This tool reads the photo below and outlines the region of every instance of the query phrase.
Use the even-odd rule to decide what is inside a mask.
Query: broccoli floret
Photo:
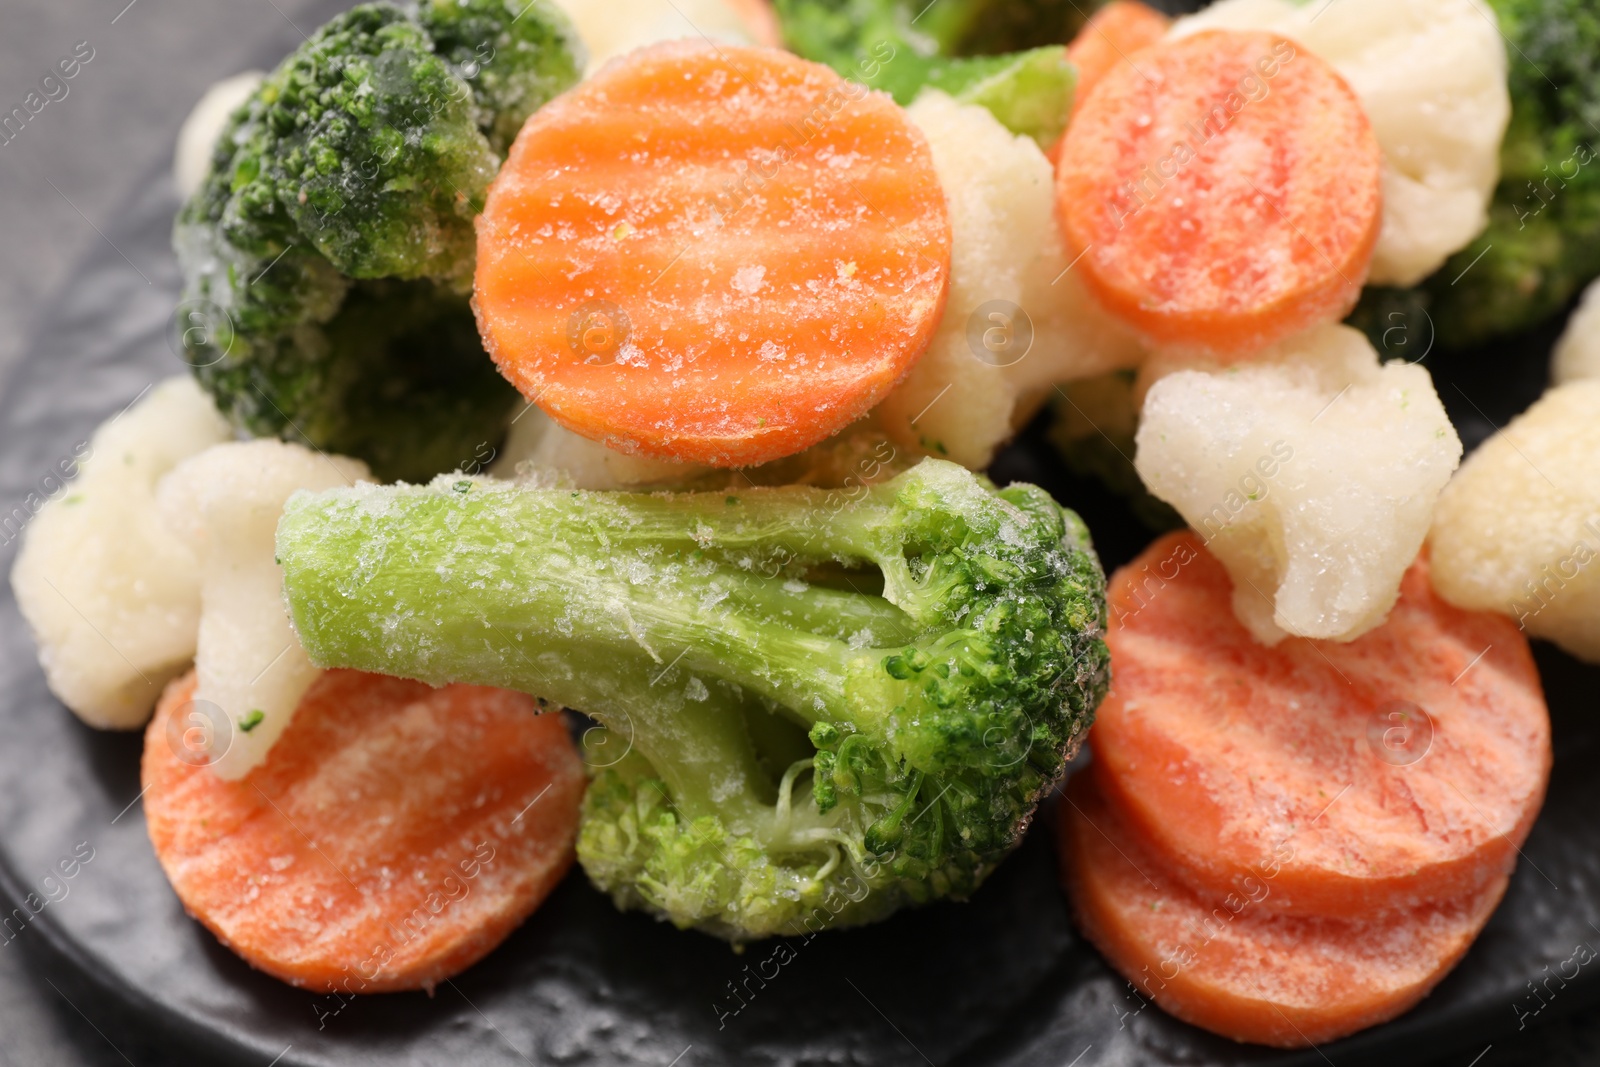
[[[1103,576],[1081,520],[1034,486],[998,489],[957,465],[930,459],[884,483],[846,490],[788,487],[670,495],[576,492],[446,476],[427,487],[360,487],[292,498],[279,527],[278,549],[295,627],[314,661],[421,679],[512,687],[588,713],[609,727],[604,758],[586,799],[578,855],[591,878],[624,908],[636,908],[737,941],[799,931],[825,900],[832,926],[873,921],[906,904],[967,896],[1018,842],[1035,808],[1077,748],[1108,682]]]
[[[914,55],[952,57],[996,54],[1063,44],[1071,39],[1103,0],[938,0],[937,4],[922,0],[774,0],[785,42],[800,55],[844,69],[840,63],[856,63],[878,41],[905,42]]]
[[[458,462],[486,438],[497,443],[517,396],[481,350],[468,303],[475,249],[473,222],[505,148],[531,110],[575,81],[582,61],[566,19],[540,0],[524,8],[498,0],[427,0],[416,8],[367,3],[334,18],[284,61],[233,116],[217,144],[206,181],[179,213],[174,241],[186,280],[184,307],[201,309],[183,336],[188,360],[229,421],[253,434],[291,437],[368,460],[381,477],[425,478]]]
[[[542,105],[575,83],[584,67],[584,53],[569,22],[551,5],[529,6],[525,0],[431,0],[420,5],[418,20],[436,50],[472,88],[477,122],[494,152],[503,157],[527,118]]]
[[[1069,13],[1058,12],[1054,20],[1033,6],[998,0],[946,0],[933,4],[893,0],[777,0],[776,5],[787,43],[799,54],[830,66],[844,76],[889,93],[902,105],[909,104],[925,88],[938,88],[962,102],[985,106],[1012,132],[1032,136],[1043,145],[1051,144],[1063,130],[1077,79],[1061,43],[1069,34]],[[1031,33],[1009,36],[992,32],[1009,14],[1024,13],[1039,20]],[[1014,43],[1026,39],[1036,48]],[[996,51],[1008,54],[972,54]]]
[[[1501,176],[1491,204],[1488,229],[1413,292],[1380,288],[1366,294],[1351,323],[1365,328],[1378,346],[1384,331],[1392,331],[1396,309],[1425,308],[1443,348],[1464,347],[1532,326],[1560,310],[1583,285],[1600,273],[1600,49],[1600,11],[1588,0],[1490,0],[1506,39],[1512,116],[1501,153]]]

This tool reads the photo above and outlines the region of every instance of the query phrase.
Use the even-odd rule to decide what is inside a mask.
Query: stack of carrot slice
[[[1460,611],[1433,596],[1424,557],[1411,568],[1388,622],[1347,645],[1292,639],[1270,648],[1257,644],[1232,616],[1228,575],[1191,532],[1161,539],[1111,582],[1113,687],[1090,738],[1095,764],[1072,783],[1060,830],[1065,883],[1084,930],[1137,990],[1182,1019],[1238,1040],[1290,1047],[1319,1043],[1396,1016],[1424,997],[1463,955],[1498,903],[1544,795],[1551,759],[1548,715],[1526,638],[1505,617]]]

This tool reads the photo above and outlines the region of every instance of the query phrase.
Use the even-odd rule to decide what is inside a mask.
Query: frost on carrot
[[[941,317],[948,283],[951,226],[925,139],[888,98],[847,83],[824,67],[772,50],[676,42],[633,53],[543,109],[525,127],[490,192],[479,226],[476,310],[488,347],[505,375],[561,425],[624,451],[726,466],[750,465],[792,454],[842,429],[881,399],[922,353]]]
[[[462,685],[433,689],[421,683],[336,669],[315,682],[265,763],[237,781],[213,773],[189,735],[212,728],[189,675],[169,685],[146,735],[142,769],[145,814],[155,851],[185,909],[251,965],[297,986],[341,995],[431,988],[489,953],[539,905],[571,865],[585,775],[560,713],[539,715],[535,700],[509,691]]]
[[[1351,89],[1329,65],[1273,34],[1212,31],[1148,48],[1137,62],[1109,70],[1076,113],[1063,143],[1057,175],[1058,214],[1070,252],[1082,252],[1085,281],[1100,301],[1157,345],[1216,351],[1250,351],[1313,326],[1340,319],[1360,296],[1380,227],[1382,156],[1369,121]]]
[[[1298,915],[1358,917],[1374,910],[1416,906],[1475,893],[1509,872],[1541,806],[1551,766],[1550,721],[1527,641],[1508,618],[1454,608],[1433,593],[1425,556],[1405,576],[1398,602],[1384,624],[1348,644],[1289,638],[1270,648],[1259,645],[1229,611],[1229,575],[1191,531],[1166,536],[1113,577],[1108,595],[1112,619],[1108,635],[1116,676],[1089,739],[1108,791],[1186,882],[1211,892],[1228,893],[1238,877],[1285,841],[1293,848],[1275,879],[1270,909]]]
[[[1466,898],[1346,920],[1287,916],[1263,908],[1273,892],[1270,863],[1249,881],[1250,888],[1222,894],[1197,893],[1171,876],[1134,827],[1095,789],[1092,771],[1072,781],[1059,837],[1065,885],[1084,933],[1129,981],[1135,997],[1151,1000],[1181,1019],[1234,1040],[1293,1048],[1329,1041],[1398,1016],[1416,1004],[1455,966],[1489,918],[1506,890],[1508,878],[1502,873]]]

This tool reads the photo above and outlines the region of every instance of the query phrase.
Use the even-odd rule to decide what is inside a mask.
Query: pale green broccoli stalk
[[[1082,522],[1035,486],[999,489],[951,462],[927,460],[885,483],[845,490],[787,487],[669,495],[578,492],[446,476],[425,487],[366,487],[293,497],[279,526],[278,550],[295,627],[314,662],[421,679],[511,687],[590,714],[610,729],[585,805],[577,853],[587,873],[620,904],[737,941],[800,931],[826,899],[831,926],[873,921],[906,904],[967,896],[1019,841],[1035,808],[1076,750],[1108,685],[1103,576]]]
[[[185,307],[199,307],[204,328],[183,333],[188,360],[229,421],[255,435],[281,435],[368,460],[380,477],[425,478],[470,456],[479,441],[498,442],[517,396],[480,348],[468,302],[475,252],[473,221],[505,148],[529,113],[576,80],[582,64],[576,38],[562,15],[540,0],[526,7],[501,0],[426,0],[418,7],[365,3],[333,19],[286,59],[234,115],[217,143],[207,179],[179,214],[173,239],[185,277]]]
[[[1374,289],[1366,293],[1354,319],[1376,342],[1409,314],[1411,323],[1421,322],[1418,307],[1431,319],[1442,348],[1461,348],[1530,327],[1560,311],[1579,289],[1600,273],[1600,12],[1590,0],[1490,0],[1507,41],[1512,118],[1501,151],[1501,176],[1491,205],[1488,229],[1415,290]]]
[[[888,93],[905,106],[927,87],[941,90],[961,101],[985,107],[1010,131],[1031,136],[1046,148],[1062,133],[1070,110],[1077,77],[1061,43],[1069,38],[1072,21],[1067,13],[1040,14],[1040,27],[1024,35],[1039,46],[993,55],[969,55],[973,51],[992,51],[996,38],[980,42],[982,28],[993,28],[1006,12],[1034,11],[1031,6],[991,0],[941,0],[935,4],[882,0],[777,0],[776,6],[787,42],[799,55],[829,65],[844,76]]]

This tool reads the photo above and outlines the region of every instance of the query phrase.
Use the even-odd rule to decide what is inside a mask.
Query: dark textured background
[[[68,97],[48,105],[17,138],[0,149],[0,383],[26,354],[41,311],[78,262],[105,245],[99,231],[111,228],[117,207],[127,202],[131,185],[169,152],[186,110],[207,84],[249,65],[249,56],[281,53],[299,39],[289,20],[310,28],[327,5],[289,0],[133,0],[5,0],[0,8],[0,113],[18,105],[56,59],[86,40],[96,56],[71,83]],[[140,1021],[126,1014],[48,952],[42,938],[24,937],[0,948],[0,1066],[162,1067],[199,1062],[192,1054],[153,1047],[141,1033]],[[1558,1018],[1552,1009],[1525,1032],[1498,1042],[1475,1065],[1534,1063],[1563,1067],[1600,1062],[1600,1012]],[[152,267],[133,261],[127,269],[132,278]],[[1470,1053],[1443,1062],[1469,1067]]]

